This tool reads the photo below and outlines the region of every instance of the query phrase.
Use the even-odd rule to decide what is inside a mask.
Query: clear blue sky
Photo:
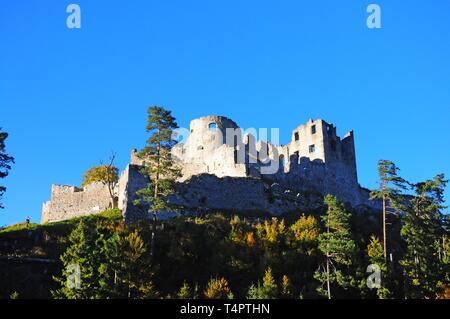
[[[51,183],[79,185],[83,171],[107,158],[112,149],[117,153],[117,164],[122,170],[129,160],[130,148],[142,146],[145,139],[146,108],[150,105],[162,105],[172,110],[181,126],[187,126],[190,119],[210,114],[227,115],[244,127],[280,127],[283,144],[288,142],[292,129],[311,118],[322,118],[336,125],[341,136],[351,129],[355,130],[358,172],[361,186],[375,187],[377,159],[384,158],[395,161],[402,169],[403,176],[413,181],[429,178],[442,171],[450,178],[450,4],[449,0],[391,1],[323,1],[262,1],[207,0],[201,1],[97,1],[3,0],[0,6],[0,126],[9,133],[6,150],[17,159],[9,177],[0,182],[9,188],[4,197],[5,210],[0,211],[0,226],[21,221],[28,215],[39,222],[42,203],[50,199]],[[382,11],[382,29],[372,31],[366,27],[366,7],[371,3],[380,4]],[[81,5],[82,29],[76,30],[66,28],[66,5],[73,3]]]

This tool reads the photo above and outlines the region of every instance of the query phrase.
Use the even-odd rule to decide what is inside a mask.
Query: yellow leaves
[[[189,285],[185,280],[183,283],[183,284],[180,289],[177,295],[179,299],[188,299],[192,298],[192,294],[191,289]]]
[[[295,240],[300,242],[317,240],[319,233],[319,227],[317,219],[313,216],[309,216],[307,217],[303,215],[292,225],[291,225],[290,229],[294,235]]]
[[[319,224],[317,220],[314,216],[303,216],[290,226],[286,226],[284,218],[280,220],[274,217],[270,220],[265,220],[251,226],[253,230],[246,229],[235,220],[231,220],[231,224],[233,229],[233,235],[229,237],[235,243],[249,247],[255,247],[258,243],[271,245],[282,244],[287,240],[291,243],[295,242],[304,243],[311,246],[318,239],[319,231]]]
[[[379,238],[374,235],[373,234],[370,238],[370,241],[367,247],[368,255],[370,257],[374,259],[380,258],[384,256],[383,249],[382,245],[379,239]]]
[[[270,243],[274,243],[278,242],[285,232],[285,224],[284,220],[278,221],[278,219],[274,217],[270,222],[266,220],[263,225],[260,223],[256,225],[257,234],[261,239],[266,241]]]
[[[289,278],[286,276],[288,275],[283,275],[282,279],[281,288],[281,292],[282,296],[287,297],[291,296],[290,283]]]
[[[144,241],[139,234],[137,230],[135,230],[135,231],[129,234],[125,239],[129,249],[129,257],[134,260],[136,260],[144,254],[146,250]]]
[[[95,166],[86,171],[83,175],[82,184],[81,186],[84,187],[94,182],[101,182],[105,184],[110,183],[116,183],[118,180],[118,168],[113,166],[105,165],[101,165],[99,166]]]
[[[204,293],[206,298],[211,299],[224,299],[228,297],[230,295],[231,291],[229,287],[228,281],[224,278],[222,277],[218,279],[211,279],[208,284],[207,288]]]
[[[276,284],[275,280],[273,276],[271,267],[269,267],[265,272],[265,274],[263,278],[263,286],[266,287],[272,288],[276,288],[277,285]]]
[[[283,234],[285,230],[285,222],[283,218],[278,224],[277,226],[278,232],[279,234]]]
[[[412,285],[415,286],[420,286],[421,284],[420,285],[420,280],[416,278],[415,277],[412,281]]]
[[[267,221],[265,221],[264,225],[264,229],[267,241],[271,242],[272,243],[276,241],[277,235],[277,228],[276,221],[271,223],[270,223]]]

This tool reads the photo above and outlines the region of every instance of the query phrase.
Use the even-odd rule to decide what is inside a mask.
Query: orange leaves
[[[254,233],[252,232],[248,232],[246,235],[246,243],[248,247],[252,247],[254,246],[256,242],[255,240]]]
[[[218,279],[211,279],[208,284],[207,288],[204,293],[206,298],[211,299],[223,299],[228,298],[231,293],[228,282],[225,278],[222,277]]]

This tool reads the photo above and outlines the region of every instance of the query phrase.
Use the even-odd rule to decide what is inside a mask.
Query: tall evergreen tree
[[[130,233],[123,231],[115,231],[111,237],[105,241],[101,253],[105,256],[105,261],[100,268],[101,272],[101,282],[106,295],[119,298],[154,298],[156,294],[153,288],[152,279],[153,272],[148,258],[146,245],[138,230],[136,229]]]
[[[8,155],[5,150],[5,141],[8,137],[8,133],[4,132],[2,132],[0,127],[0,179],[5,178],[8,174],[12,164],[14,163],[14,158]],[[0,209],[4,208],[1,201],[4,193],[6,191],[6,187],[0,185]]]
[[[175,135],[175,129],[179,128],[175,119],[171,114],[171,112],[161,107],[153,106],[148,109],[148,116],[146,130],[150,135],[146,142],[146,146],[138,152],[138,157],[142,158],[144,162],[144,167],[142,171],[149,179],[149,183],[147,187],[135,192],[138,198],[136,202],[138,204],[143,201],[149,205],[149,213],[152,214],[152,234],[150,252],[150,256],[153,257],[155,247],[155,240],[157,221],[157,213],[170,207],[167,201],[167,196],[173,192],[173,185],[176,178],[180,176],[180,170],[177,168],[171,155],[171,149],[178,142],[174,139]]]
[[[340,202],[333,195],[327,195],[324,200],[328,207],[327,213],[322,217],[325,227],[325,232],[319,235],[319,248],[324,258],[324,263],[320,265],[314,276],[323,285],[317,289],[319,293],[331,299],[332,297],[332,288],[339,288],[347,289],[351,287],[354,279],[350,271],[350,266],[357,249],[355,243],[351,237],[350,226],[350,214]],[[326,285],[325,289],[322,287]]]
[[[444,207],[444,189],[447,183],[443,174],[439,174],[433,179],[418,183],[414,185],[415,196],[404,204],[402,209],[405,214],[401,233],[407,245],[406,253],[401,263],[405,270],[406,292],[406,298],[435,298],[445,285],[448,285],[448,264],[444,261],[440,255],[441,247],[441,240],[449,235],[449,230],[445,228],[445,218],[441,211]]]
[[[195,298],[194,297],[194,293],[187,282],[185,281],[184,280],[183,284],[177,294],[177,298],[180,299],[197,299]]]
[[[372,235],[369,243],[367,247],[367,253],[369,261],[372,264],[378,265],[380,267],[381,275],[381,283],[380,287],[376,289],[378,298],[383,299],[391,298],[392,295],[388,287],[387,269],[387,265],[384,261],[384,256],[382,243],[380,241],[376,236]]]
[[[98,271],[99,265],[98,260],[99,256],[97,253],[95,245],[96,239],[95,232],[87,227],[82,219],[69,236],[70,246],[60,258],[63,264],[62,277],[53,277],[62,287],[52,293],[55,298],[74,299],[87,299],[98,298],[100,289]]]
[[[387,225],[387,211],[391,205],[394,209],[397,203],[402,201],[401,196],[401,191],[406,189],[406,181],[402,178],[398,176],[398,172],[400,169],[392,162],[388,160],[379,160],[378,165],[379,184],[379,188],[371,192],[370,197],[372,200],[377,199],[381,200],[383,209],[382,224],[383,222],[383,255],[385,264],[387,264],[387,256],[388,252],[387,241],[387,236],[388,238],[386,223]]]

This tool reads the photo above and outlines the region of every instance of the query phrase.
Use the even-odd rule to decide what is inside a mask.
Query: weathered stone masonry
[[[112,205],[109,192],[106,186],[100,183],[92,183],[81,189],[74,186],[56,185],[52,185],[51,196],[51,200],[43,204],[41,220],[43,223],[62,220],[89,214],[94,214],[103,211],[112,207]]]
[[[178,182],[176,193],[169,199],[172,203],[193,211],[223,210],[262,211],[276,214],[309,208],[320,205],[320,201],[304,194],[332,194],[354,206],[377,206],[368,200],[368,191],[358,185],[353,130],[346,134],[343,139],[336,135],[336,127],[320,119],[311,120],[293,130],[291,142],[283,146],[257,141],[252,134],[243,135],[242,131],[234,121],[222,116],[208,116],[190,121],[190,134],[185,143],[178,143],[171,152],[182,171],[182,176]],[[107,187],[99,183],[94,183],[80,190],[72,186],[52,186],[51,200],[43,205],[42,222],[50,222],[99,212],[112,207]],[[147,217],[146,207],[136,207],[133,203],[135,191],[147,185],[147,179],[138,171],[143,162],[136,155],[136,151],[132,150],[130,163],[122,173],[115,192],[118,198],[118,205],[128,223]],[[267,167],[277,167],[275,171],[267,172]]]

